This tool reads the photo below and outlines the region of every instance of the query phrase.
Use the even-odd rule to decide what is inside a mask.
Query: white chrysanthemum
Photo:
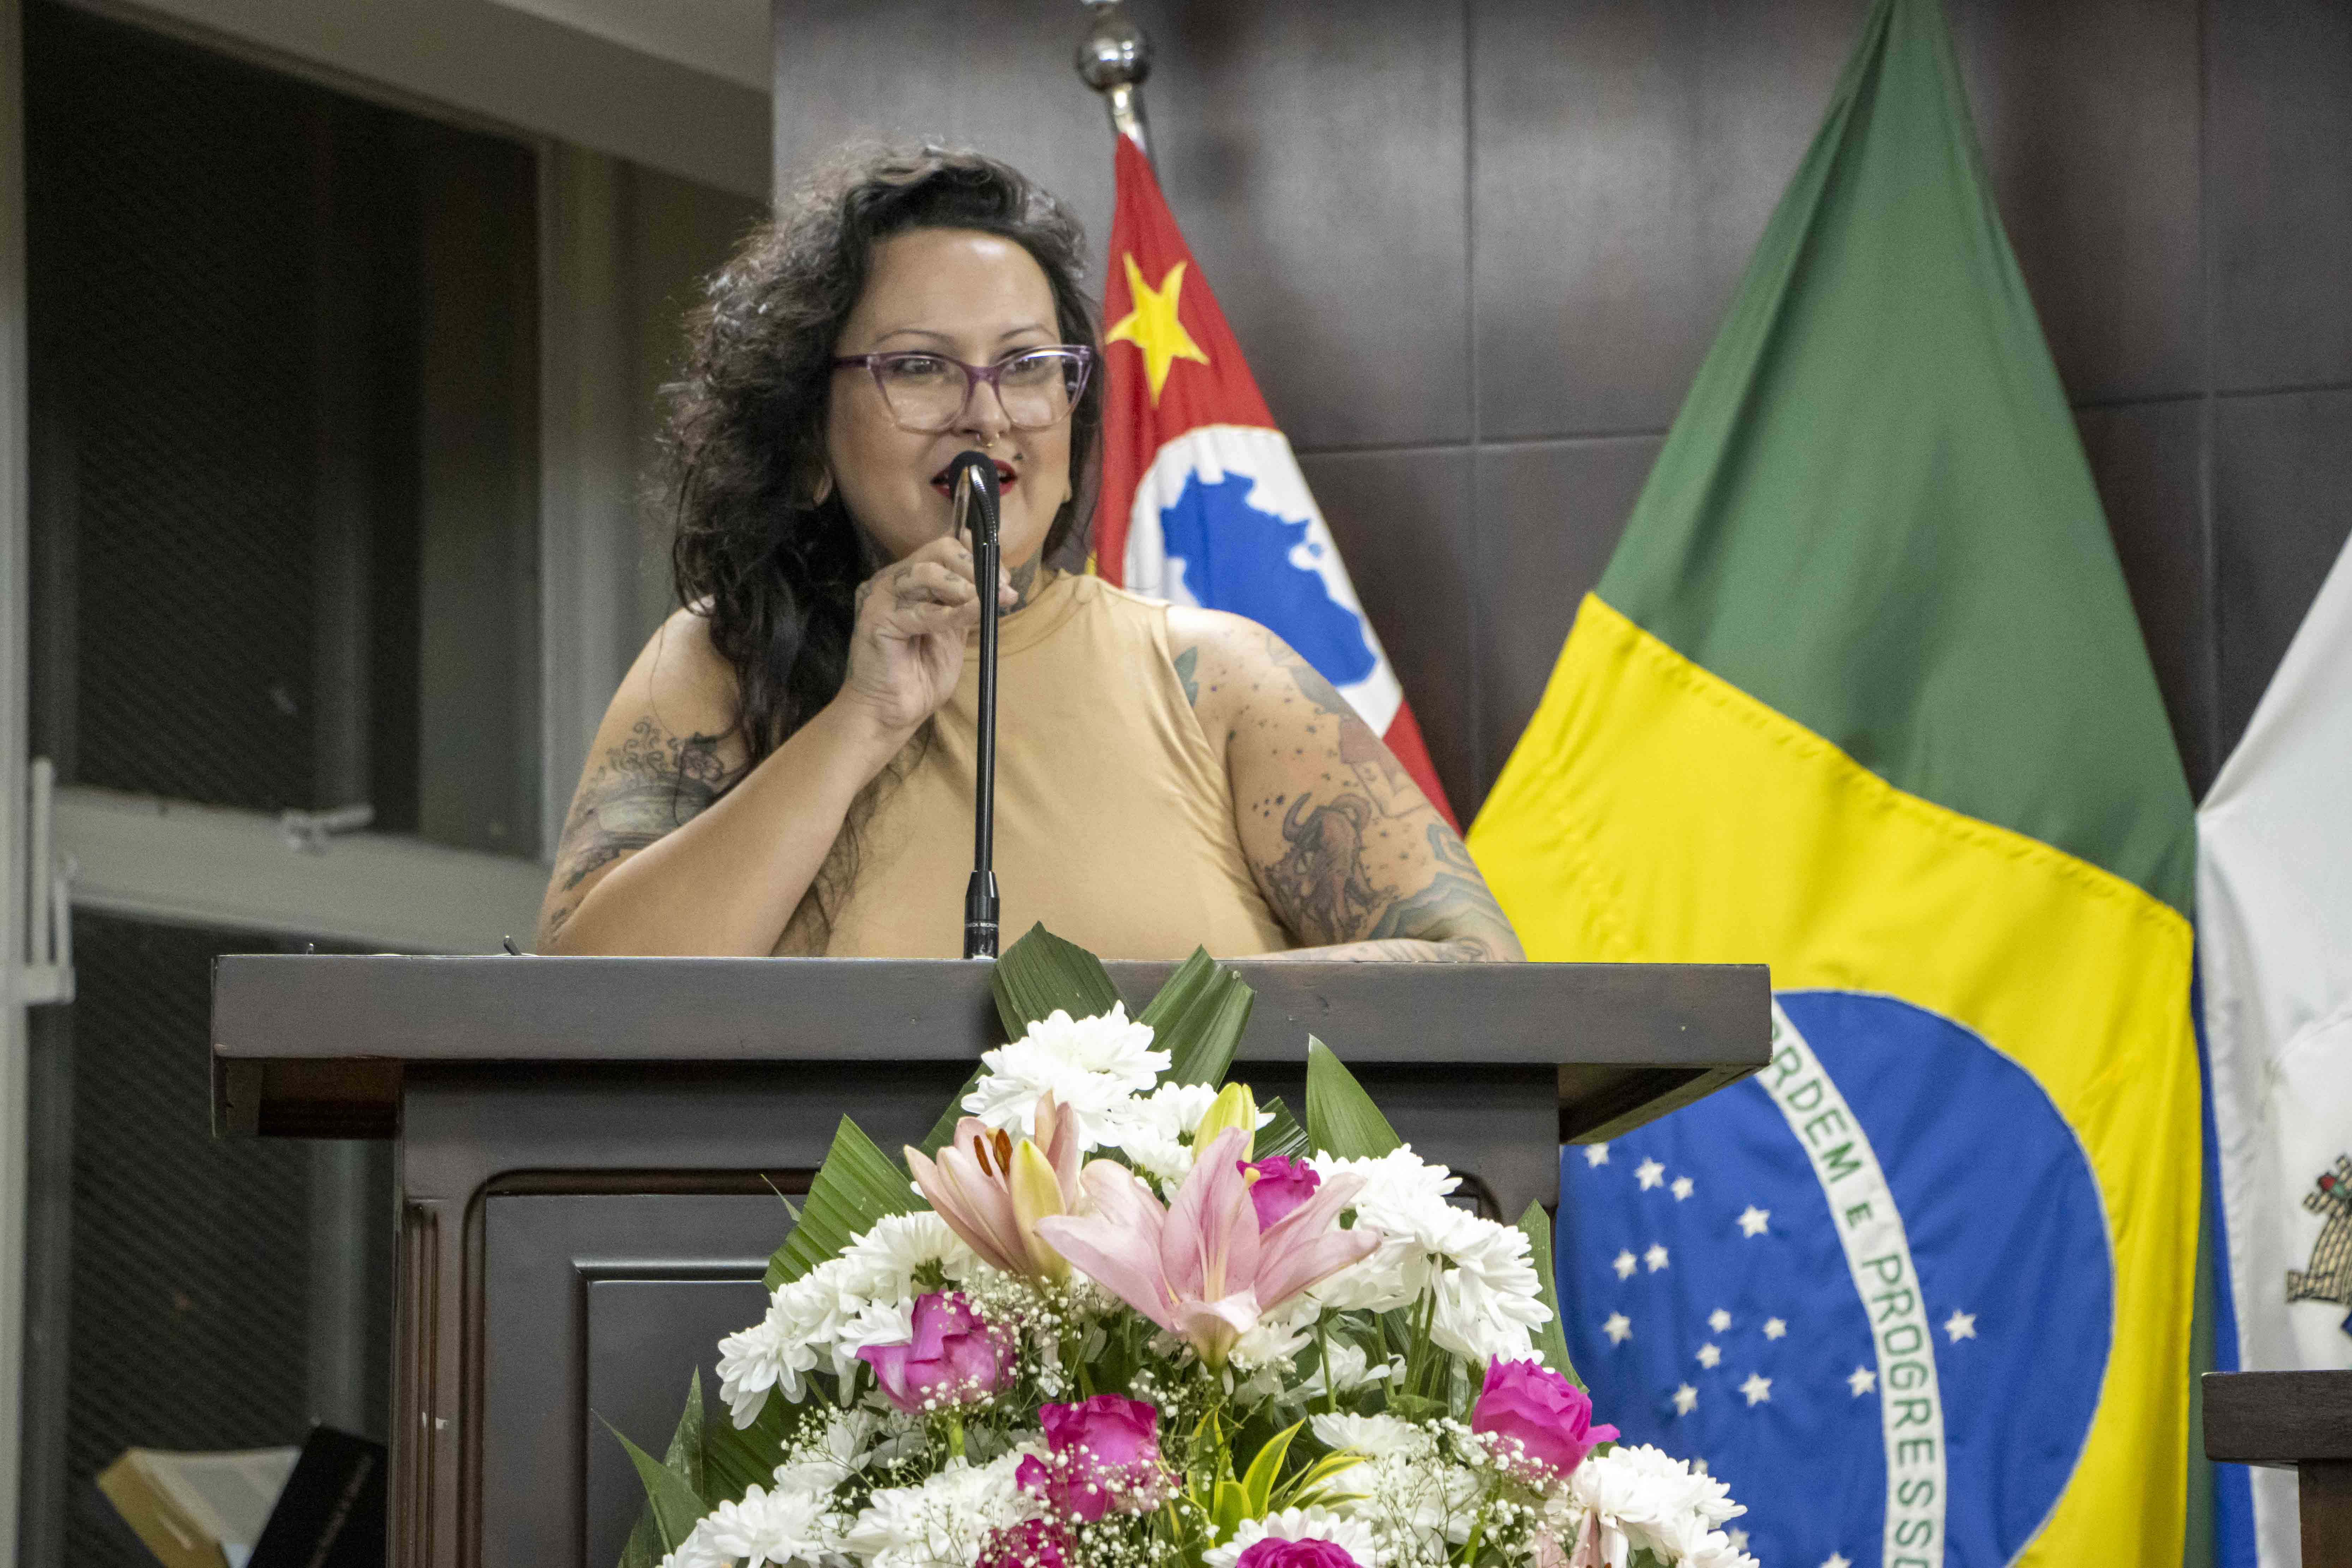
[[[762,1321],[720,1339],[717,1369],[721,1379],[721,1391],[737,1428],[748,1427],[756,1418],[772,1389],[781,1389],[788,1400],[798,1401],[803,1387],[803,1374],[815,1367],[819,1354],[796,1310],[811,1304],[803,1298],[786,1296],[790,1287],[779,1288]]]
[[[867,1302],[913,1302],[915,1275],[927,1266],[937,1265],[950,1281],[965,1278],[978,1262],[977,1256],[955,1235],[939,1215],[926,1207],[912,1213],[886,1216],[843,1251],[839,1261],[845,1265],[843,1289]]]
[[[706,1516],[676,1549],[662,1559],[658,1568],[737,1568],[734,1559],[717,1544],[711,1531],[711,1519]]]
[[[1341,1339],[1328,1342],[1330,1377],[1328,1381],[1323,1366],[1295,1386],[1289,1394],[1294,1402],[1318,1398],[1327,1392],[1345,1393],[1366,1384],[1401,1376],[1406,1366],[1406,1358],[1399,1356],[1391,1361],[1374,1363],[1360,1347]]]
[[[840,1521],[828,1497],[782,1489],[771,1492],[753,1485],[740,1502],[723,1502],[694,1531],[728,1560],[745,1563],[747,1568],[783,1568],[789,1564],[814,1565],[840,1545]]]
[[[1384,1414],[1362,1415],[1340,1413],[1317,1415],[1311,1418],[1311,1429],[1317,1438],[1333,1449],[1347,1449],[1375,1460],[1398,1458],[1419,1463],[1435,1457],[1435,1436],[1426,1429],[1401,1418]]]
[[[1161,1183],[1178,1183],[1190,1173],[1195,1157],[1188,1142],[1220,1093],[1213,1085],[1171,1083],[1113,1108],[1107,1119],[1105,1142],[1120,1150],[1138,1171]]]
[[[1315,1287],[1316,1298],[1336,1308],[1385,1310],[1410,1305],[1433,1289],[1438,1293],[1432,1335],[1442,1347],[1480,1364],[1496,1355],[1525,1356],[1531,1347],[1530,1331],[1549,1320],[1526,1235],[1516,1227],[1483,1218],[1448,1201],[1460,1180],[1444,1168],[1422,1162],[1407,1145],[1376,1160],[1313,1159],[1317,1170],[1327,1178],[1342,1171],[1361,1174],[1366,1180],[1352,1206],[1359,1221],[1381,1232],[1382,1243],[1370,1256]]]
[[[1322,1309],[1302,1294],[1286,1300],[1265,1315],[1238,1339],[1228,1352],[1228,1363],[1242,1373],[1270,1373],[1287,1366],[1297,1353],[1313,1342],[1313,1329]],[[1263,1392],[1270,1394],[1279,1384],[1269,1384]]]
[[[869,1568],[971,1568],[991,1532],[1036,1515],[1036,1500],[1020,1490],[1013,1478],[1022,1456],[1017,1449],[979,1467],[956,1458],[919,1485],[877,1490],[844,1539],[844,1547]]]
[[[719,1342],[721,1390],[739,1429],[751,1424],[772,1387],[795,1403],[802,1397],[804,1374],[830,1356],[836,1375],[842,1375],[865,1343],[903,1342],[909,1333],[904,1319],[915,1298],[915,1275],[928,1265],[938,1265],[950,1282],[963,1278],[977,1266],[977,1257],[929,1209],[885,1217],[838,1256],[776,1289],[762,1322],[727,1337]]]
[[[1537,1297],[1532,1282],[1524,1293],[1495,1289],[1485,1275],[1465,1267],[1447,1268],[1437,1281],[1435,1308],[1432,1321],[1432,1337],[1439,1346],[1466,1359],[1474,1368],[1482,1368],[1495,1359],[1523,1360],[1533,1354],[1532,1331],[1549,1320],[1550,1312]],[[1526,1237],[1514,1230],[1524,1247]]]
[[[1726,1484],[1650,1445],[1619,1446],[1603,1454],[1589,1455],[1570,1478],[1570,1490],[1575,1500],[1595,1514],[1602,1525],[1619,1531],[1633,1548],[1651,1550],[1671,1563],[1705,1552],[1736,1563],[1726,1536],[1718,1547],[1708,1539],[1721,1523],[1747,1510],[1730,1500]]]
[[[1170,1052],[1151,1050],[1152,1027],[1129,1019],[1121,1002],[1108,1015],[1078,1020],[1059,1010],[1032,1026],[1023,1038],[982,1055],[983,1075],[962,1108],[989,1126],[1025,1136],[1033,1131],[1035,1103],[1049,1090],[1064,1112],[1073,1116],[1081,1149],[1092,1149],[1108,1142],[1108,1128],[1131,1097],[1148,1093],[1171,1062]]]
[[[1202,1553],[1206,1568],[1234,1568],[1242,1553],[1260,1541],[1269,1539],[1288,1541],[1324,1540],[1346,1552],[1362,1568],[1381,1568],[1387,1558],[1372,1528],[1365,1521],[1318,1507],[1305,1509],[1286,1509],[1262,1518],[1243,1520],[1229,1542]]]

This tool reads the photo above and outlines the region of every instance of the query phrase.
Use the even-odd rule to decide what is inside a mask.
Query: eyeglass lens
[[[950,359],[932,354],[905,353],[879,359],[873,368],[896,421],[908,429],[934,433],[950,427],[962,411],[971,385],[962,366]],[[1007,418],[1016,428],[1034,429],[1050,426],[1068,416],[1085,369],[1079,357],[1061,351],[1041,351],[1000,363],[994,382]]]

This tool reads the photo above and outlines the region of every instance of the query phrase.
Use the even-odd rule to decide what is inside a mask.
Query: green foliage
[[[1213,1542],[1221,1544],[1231,1540],[1243,1521],[1251,1517],[1247,1493],[1242,1483],[1230,1479],[1223,1479],[1216,1484],[1210,1511]]]
[[[772,1258],[764,1277],[770,1292],[834,1258],[886,1215],[918,1212],[925,1206],[914,1192],[907,1174],[845,1116],[838,1125],[835,1139],[803,1205],[799,1222]]]
[[[1338,1477],[1363,1462],[1363,1456],[1352,1451],[1343,1450],[1322,1456],[1297,1477],[1275,1489],[1270,1502],[1277,1509],[1330,1506],[1367,1495],[1345,1491],[1332,1484]]]
[[[1259,1160],[1278,1156],[1298,1158],[1309,1153],[1311,1147],[1306,1130],[1300,1126],[1283,1100],[1276,1096],[1261,1102],[1259,1110],[1272,1118],[1256,1131],[1253,1158]]]
[[[772,1471],[792,1431],[793,1410],[780,1394],[772,1393],[751,1426],[739,1430],[726,1415],[703,1426],[702,1461],[704,1468],[703,1484],[698,1488],[714,1506],[722,1501],[740,1501],[752,1485],[772,1486]]]
[[[1199,949],[1175,972],[1139,1017],[1155,1028],[1154,1047],[1171,1052],[1171,1065],[1162,1075],[1162,1082],[1218,1086],[1223,1082],[1255,1003],[1255,994],[1233,971],[1218,966],[1204,949]]]
[[[1305,1422],[1299,1422],[1281,1430],[1263,1444],[1241,1482],[1247,1498],[1248,1517],[1263,1517],[1269,1510],[1271,1497],[1282,1461]]]
[[[1530,1203],[1517,1223],[1530,1243],[1531,1261],[1538,1275],[1540,1300],[1552,1312],[1549,1321],[1534,1333],[1534,1345],[1545,1364],[1582,1389],[1586,1387],[1573,1366],[1565,1341],[1562,1317],[1557,1295],[1550,1219],[1539,1204]]]
[[[659,1463],[606,1422],[607,1430],[623,1445],[645,1486],[648,1500],[648,1513],[660,1556],[675,1551],[709,1508],[682,1470]],[[699,1425],[698,1373],[697,1387],[690,1400],[687,1417],[681,1419],[681,1431],[689,1419]],[[638,1547],[638,1538],[646,1529],[642,1520],[623,1558],[625,1566]],[[674,1438],[671,1451],[677,1452],[679,1444]]]
[[[686,1405],[670,1441],[662,1468],[681,1479],[698,1498],[704,1497],[703,1436],[703,1405],[698,1369],[692,1375]],[[655,1568],[666,1552],[651,1493],[624,1551],[619,1568]],[[633,1458],[643,1458],[632,1447]]]
[[[1076,1019],[1108,1013],[1121,999],[1101,962],[1088,951],[1057,937],[1038,923],[997,959],[993,971],[992,985],[998,1011],[1008,1038],[1018,1038],[1058,1009]]]
[[[1355,1078],[1325,1044],[1309,1036],[1307,1093],[1307,1133],[1313,1148],[1339,1158],[1377,1158],[1402,1147],[1402,1140]]]

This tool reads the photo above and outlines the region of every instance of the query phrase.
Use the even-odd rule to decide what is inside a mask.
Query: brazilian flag
[[[1601,1412],[1635,1439],[1704,1457],[1752,1511],[1735,1522],[1748,1549],[1780,1564],[2177,1564],[2182,1554],[2200,1164],[2199,1083],[2189,1003],[2193,826],[2186,784],[2068,405],[1988,188],[1937,0],[1877,0],[1810,150],[1766,229],[1598,589],[1584,600],[1540,705],[1468,837],[1471,849],[1535,959],[1769,963],[1775,988],[1775,1058],[1762,1074],[1645,1127],[1564,1153],[1559,1249],[1565,1328]]]

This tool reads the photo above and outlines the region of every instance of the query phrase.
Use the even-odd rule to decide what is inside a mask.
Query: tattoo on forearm
[[[1521,955],[1517,941],[1461,841],[1412,786],[1409,774],[1331,683],[1277,638],[1268,637],[1273,659],[1315,712],[1307,733],[1316,735],[1327,721],[1337,728],[1328,739],[1340,766],[1323,773],[1323,787],[1260,802],[1254,807],[1270,817],[1279,808],[1283,854],[1258,869],[1269,901],[1297,940],[1330,958],[1402,961],[1514,959]],[[1427,846],[1427,859],[1404,848],[1417,831]]]
[[[554,882],[561,892],[569,893],[594,871],[625,855],[646,847],[713,805],[730,782],[719,754],[719,735],[697,734],[684,737],[665,733],[652,719],[640,720],[626,741],[612,749],[580,790],[559,844]],[[568,906],[550,919],[551,940],[570,913]]]
[[[1517,944],[1507,921],[1484,882],[1461,839],[1441,824],[1432,823],[1426,829],[1427,842],[1440,869],[1428,886],[1411,897],[1391,902],[1369,932],[1371,940],[1403,939],[1418,942],[1463,943],[1478,950],[1467,956],[1497,958],[1516,954]]]
[[[1266,873],[1276,903],[1296,932],[1320,945],[1351,940],[1384,896],[1371,882],[1363,866],[1364,838],[1376,813],[1370,801],[1359,795],[1343,793],[1325,804],[1310,806],[1313,796],[1302,794],[1288,808],[1281,830],[1289,849]]]

